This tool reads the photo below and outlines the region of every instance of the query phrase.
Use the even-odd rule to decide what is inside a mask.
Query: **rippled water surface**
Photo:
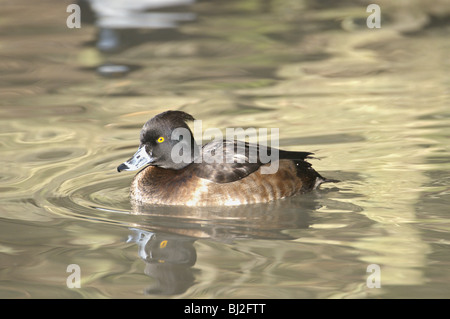
[[[155,1],[136,1],[134,10],[108,1],[82,2],[82,28],[67,29],[67,2],[46,0],[33,7],[26,1],[1,1],[0,33],[0,298],[450,298],[449,150],[450,124],[450,6],[444,1],[416,1],[413,6],[379,1],[382,12],[381,29],[368,29],[366,23],[368,2],[346,1],[336,6],[330,1],[199,1],[182,8],[170,8],[171,16],[148,16]],[[203,129],[232,127],[279,128],[281,149],[313,151],[318,159],[309,160],[324,176],[341,180],[339,184],[328,184],[312,193],[262,205],[210,208],[132,207],[127,196],[133,172],[117,173],[116,167],[133,154],[138,145],[139,130],[146,120],[167,109],[183,110],[202,120]],[[69,288],[67,266],[77,264],[81,271],[81,288]],[[371,264],[379,269],[381,288],[371,288],[375,273],[366,271]],[[165,13],[161,7],[153,13]]]

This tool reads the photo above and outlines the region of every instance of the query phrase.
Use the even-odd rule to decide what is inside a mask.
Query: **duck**
[[[233,139],[216,139],[203,145],[198,145],[187,123],[195,120],[193,116],[183,111],[170,110],[159,114],[148,120],[143,126],[140,133],[140,145],[134,155],[128,160],[117,167],[117,172],[141,170],[133,177],[130,188],[130,199],[134,204],[143,205],[234,206],[269,202],[312,191],[324,183],[339,181],[322,177],[306,159],[312,158],[313,152],[289,151]],[[268,160],[267,154],[276,155]]]

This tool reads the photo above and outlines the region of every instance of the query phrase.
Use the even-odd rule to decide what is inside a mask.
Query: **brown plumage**
[[[305,152],[290,152],[268,148],[269,153],[275,150],[279,153],[278,168],[273,174],[263,174],[261,169],[275,163],[263,163],[259,158],[260,146],[237,141],[214,141],[205,145],[201,148],[196,145],[191,132],[185,122],[194,118],[188,114],[180,111],[169,111],[158,115],[146,123],[141,132],[141,144],[137,153],[128,161],[119,166],[117,170],[133,170],[148,165],[137,174],[133,180],[130,190],[131,199],[139,204],[184,205],[193,206],[206,206],[239,205],[266,202],[307,192],[314,189],[324,182],[333,181],[324,178],[312,168],[310,163],[304,160],[313,153]],[[173,146],[181,141],[170,139],[171,133],[178,127],[187,128],[191,135],[190,139],[192,154],[187,163],[176,163],[169,155]],[[230,155],[233,160],[222,163],[214,163],[206,160],[211,149],[223,152],[224,156]],[[249,153],[257,150],[258,157],[255,162],[250,161]],[[238,148],[242,151],[239,158],[233,155]],[[204,156],[203,161],[197,162],[198,156]],[[160,137],[164,137],[163,142],[154,142],[161,141]]]

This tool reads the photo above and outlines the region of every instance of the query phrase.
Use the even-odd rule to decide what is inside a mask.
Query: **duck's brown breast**
[[[247,204],[271,201],[307,191],[314,188],[315,176],[310,172],[305,171],[305,174],[299,174],[299,169],[295,162],[288,160],[280,160],[277,172],[273,174],[262,174],[261,169],[239,180],[228,183],[216,183],[209,180],[197,177],[189,166],[181,170],[169,170],[150,166],[139,172],[135,177],[131,186],[131,198],[135,201],[142,204],[183,205],[194,206],[214,206]]]

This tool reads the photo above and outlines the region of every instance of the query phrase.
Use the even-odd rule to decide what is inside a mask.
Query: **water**
[[[366,28],[366,5],[356,1],[337,6],[299,1],[200,1],[180,11],[185,15],[171,17],[172,29],[154,29],[154,24],[127,30],[134,18],[120,20],[122,30],[112,32],[107,18],[94,23],[85,6],[81,29],[67,29],[66,3],[48,0],[33,8],[24,1],[1,1],[0,38],[0,202],[0,298],[449,298],[449,199],[450,73],[449,6],[442,0],[432,4],[418,1],[413,8],[380,2],[383,15],[381,30]],[[315,152],[314,167],[325,176],[342,180],[339,184],[329,184],[315,192],[264,205],[233,208],[195,209],[162,207],[132,208],[127,196],[133,173],[117,173],[115,168],[137,150],[139,129],[148,118],[168,109],[180,109],[203,121],[203,127],[279,128],[281,148]],[[68,265],[80,265],[80,288],[68,288]],[[379,267],[381,288],[369,288],[372,272],[367,272],[369,265]]]

